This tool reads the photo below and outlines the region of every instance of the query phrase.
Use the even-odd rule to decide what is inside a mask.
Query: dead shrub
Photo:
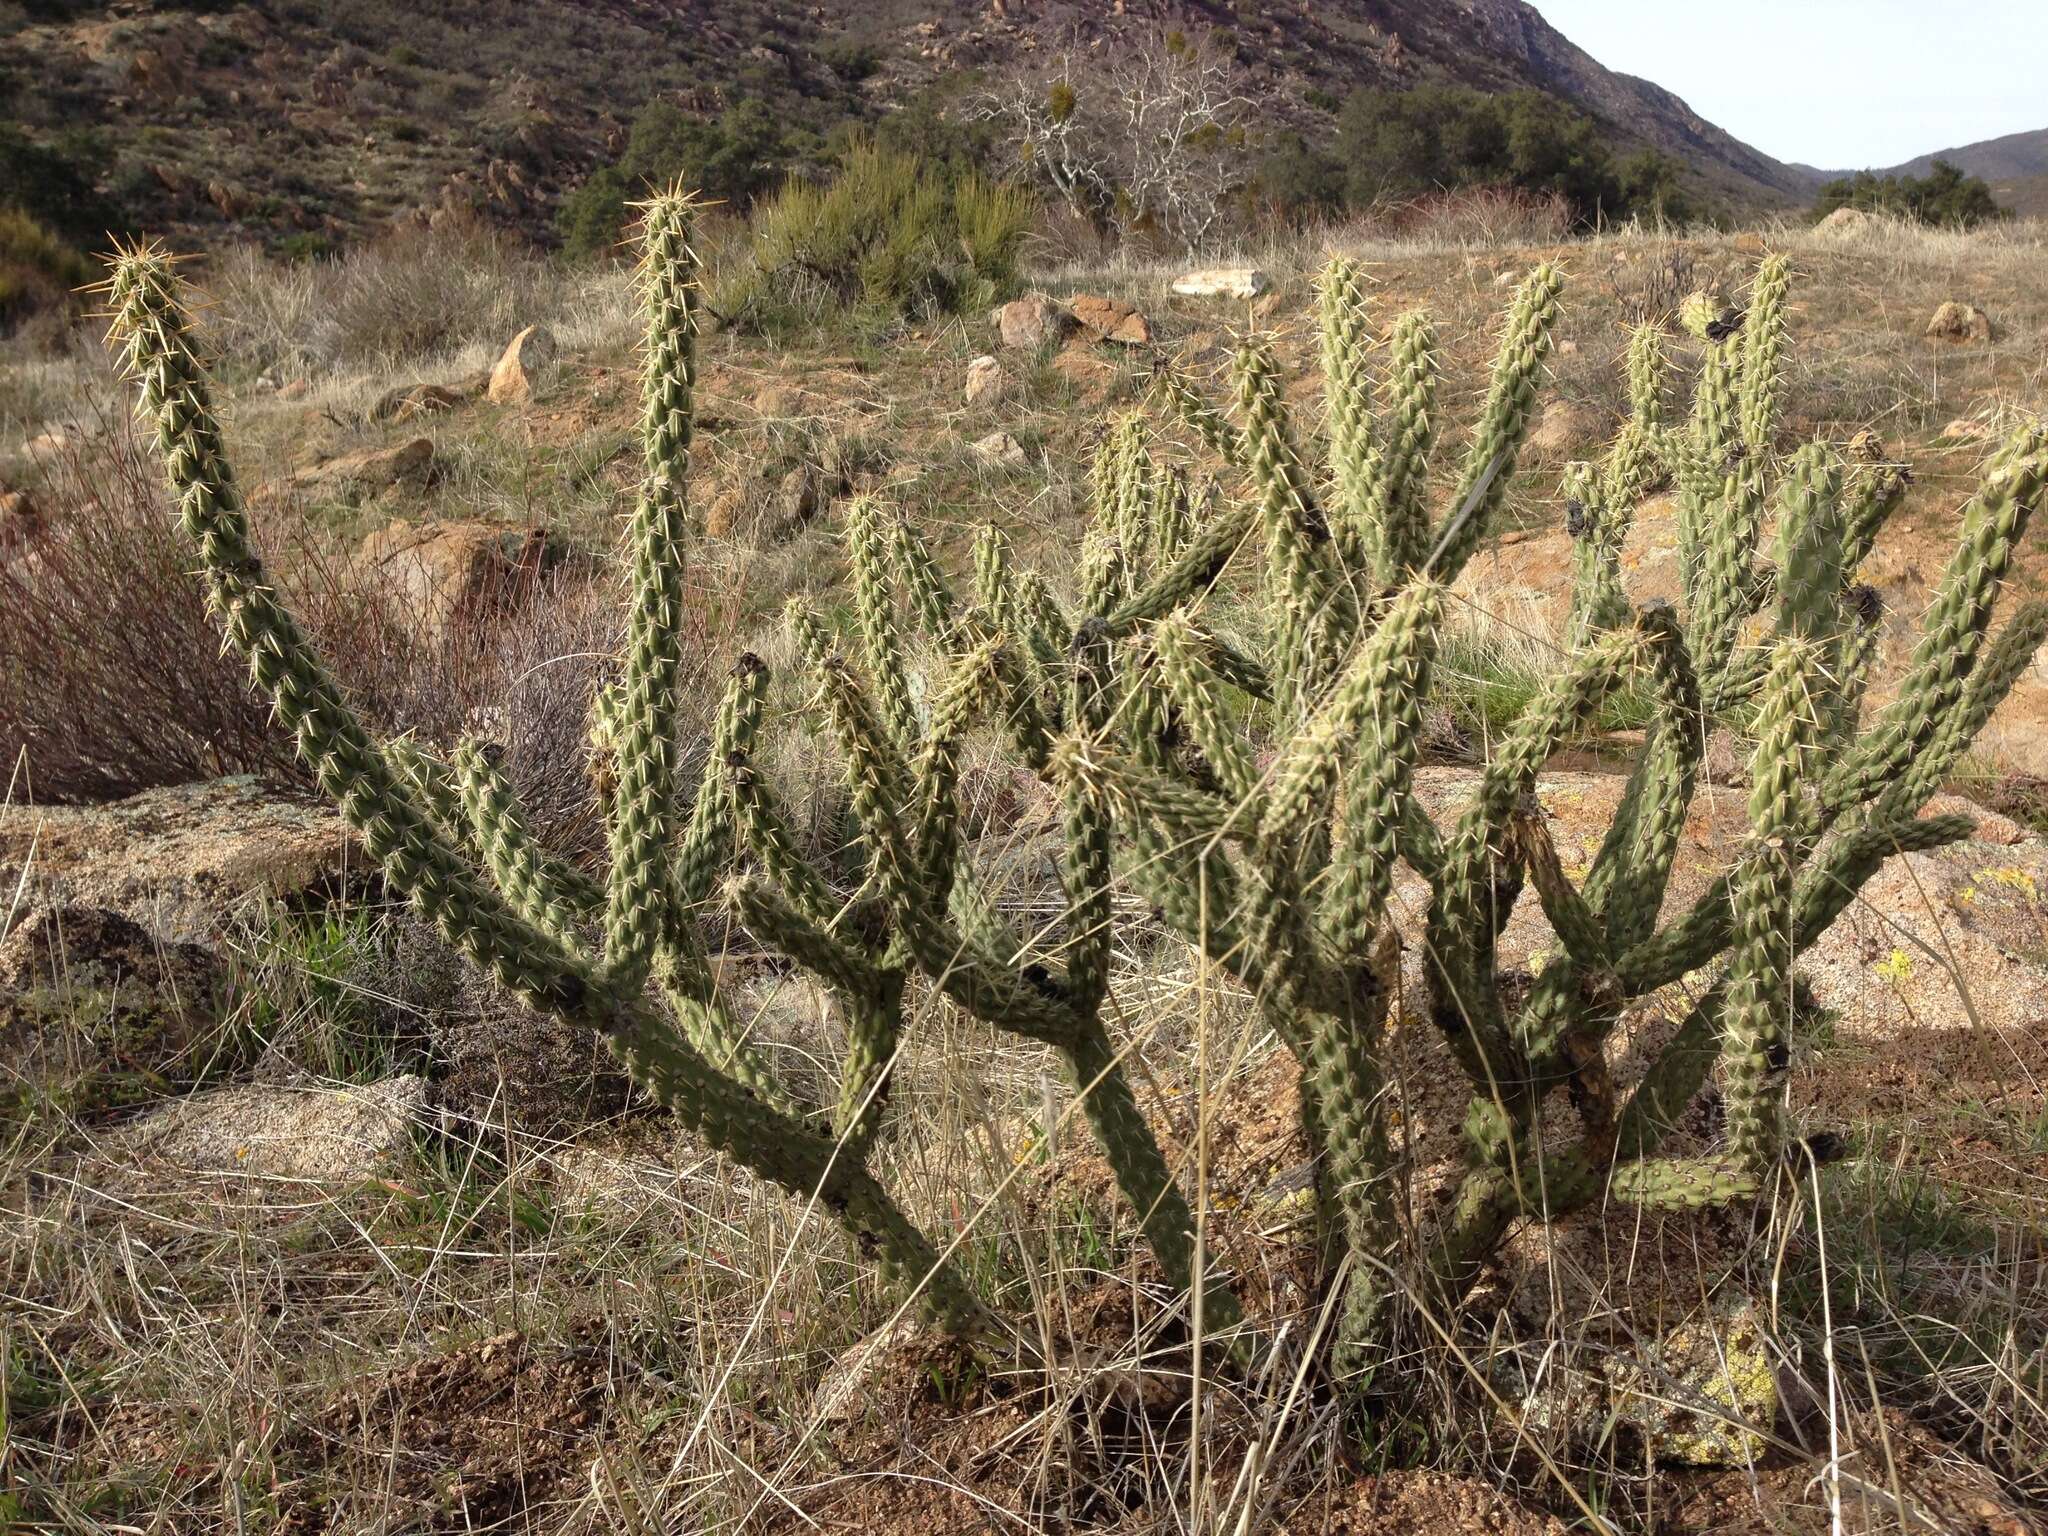
[[[240,772],[303,783],[308,776],[290,736],[275,725],[239,662],[225,655],[184,541],[143,448],[125,422],[109,422],[44,465],[43,517],[0,562],[0,609],[9,619],[0,654],[0,743],[18,794],[47,804],[118,799],[143,789]],[[547,842],[573,852],[601,840],[586,770],[589,706],[617,651],[619,598],[609,574],[584,562],[533,571],[435,636],[369,573],[322,542],[313,526],[283,507],[255,520],[265,565],[367,720],[384,733],[416,732],[441,748],[470,733],[496,741]],[[690,652],[709,658],[726,653],[725,610],[707,591],[688,610],[705,630]],[[690,682],[693,696],[717,697],[716,663]]]

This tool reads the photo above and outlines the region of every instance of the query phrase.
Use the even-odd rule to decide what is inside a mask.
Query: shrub
[[[745,97],[712,120],[696,116],[667,101],[650,102],[635,118],[624,154],[617,164],[600,170],[564,200],[556,221],[568,255],[582,257],[609,251],[616,245],[629,218],[631,202],[649,188],[681,180],[707,198],[743,209],[778,180],[799,144],[784,120],[762,99]]]
[[[748,260],[723,279],[709,306],[727,323],[778,324],[797,314],[857,306],[880,315],[967,313],[984,309],[1014,284],[1021,249],[1034,217],[1035,204],[1022,189],[968,172],[952,175],[918,157],[862,141],[849,148],[836,175],[824,186],[795,179],[757,209],[751,221]]]
[[[0,549],[0,610],[8,614],[8,640],[0,649],[0,751],[36,800],[46,803],[97,801],[230,773],[253,773],[289,782],[309,778],[290,733],[248,688],[241,659],[220,651],[204,597],[191,581],[191,555],[165,511],[144,448],[122,421],[66,448],[44,466],[43,519]],[[533,798],[537,817],[569,848],[588,846],[596,823],[583,770],[589,705],[616,640],[611,605],[584,574],[568,569],[467,612],[441,644],[421,643],[420,616],[405,611],[385,584],[325,550],[308,526],[282,514],[266,521],[261,553],[314,641],[334,662],[344,693],[382,730],[444,743],[484,730],[506,751],[506,768]]]
[[[1988,184],[1978,177],[1967,176],[1951,162],[1937,159],[1926,177],[1891,175],[1879,176],[1866,170],[1829,182],[1820,191],[1812,213],[1816,220],[1845,207],[1894,216],[1933,226],[1968,228],[2010,217],[2010,212],[1997,203]]]
[[[391,885],[530,1004],[605,1033],[644,1085],[708,1142],[845,1226],[955,1334],[995,1347],[1000,1325],[958,1261],[916,1226],[875,1176],[871,1153],[903,1033],[923,989],[1057,1054],[1171,1287],[1242,1362],[1254,1353],[1226,1275],[1202,1266],[1195,1217],[1133,1095],[1108,1025],[1112,958],[1130,920],[1112,890],[1125,877],[1185,941],[1240,980],[1299,1064],[1342,1381],[1397,1393],[1415,1305],[1461,1296],[1512,1225],[1607,1200],[1671,1212],[1747,1202],[1799,1173],[1782,1093],[1793,962],[1891,854],[1966,837],[1968,819],[1918,813],[2048,635],[2048,603],[2029,603],[1992,639],[1994,600],[2048,475],[2048,430],[2025,428],[2000,452],[1961,515],[1958,543],[1894,702],[1862,723],[1875,628],[1853,576],[1903,487],[1895,474],[1852,475],[1821,445],[1773,458],[1787,268],[1766,262],[1741,325],[1712,341],[1688,422],[1664,423],[1661,338],[1646,332],[1630,348],[1631,417],[1605,464],[1574,471],[1570,523],[1578,555],[1568,656],[1502,735],[1457,821],[1437,826],[1411,785],[1446,596],[1504,501],[1546,356],[1561,278],[1539,268],[1512,301],[1487,397],[1439,516],[1430,511],[1438,349],[1425,316],[1395,323],[1376,390],[1360,271],[1335,262],[1322,289],[1327,464],[1312,468],[1268,346],[1239,349],[1235,424],[1169,373],[1159,383],[1209,449],[1243,472],[1251,495],[1200,512],[1183,477],[1155,461],[1141,417],[1118,423],[1098,460],[1075,611],[1012,562],[999,528],[978,540],[971,602],[955,594],[916,532],[859,499],[848,510],[855,624],[843,647],[808,610],[791,613],[793,637],[840,755],[857,837],[823,867],[808,861],[757,761],[767,669],[742,657],[721,708],[706,775],[686,798],[675,747],[695,309],[684,197],[662,197],[645,218],[646,474],[628,538],[635,577],[620,680],[600,710],[613,771],[610,869],[601,883],[545,853],[489,752],[467,745],[448,763],[377,741],[346,706],[263,577],[168,262],[154,250],[125,258],[114,282],[116,320],[217,613]],[[1469,1095],[1455,1198],[1424,1211],[1402,1201],[1383,1085],[1400,944],[1389,902],[1398,860],[1425,879],[1423,1012]],[[962,836],[961,739],[986,720],[1059,797],[1065,911],[1055,933],[1027,941],[990,911]],[[846,1028],[836,1103],[805,1103],[761,1064],[720,993],[698,918],[731,918],[833,992]],[[1632,685],[1655,701],[1611,833],[1576,882],[1526,801],[1550,757]],[[1709,720],[1739,710],[1755,724],[1748,844],[1694,908],[1657,927],[1685,835]],[[1667,468],[1678,480],[1686,612],[1629,602],[1618,551],[1645,488]],[[1495,943],[1525,890],[1540,902],[1560,945],[1533,979],[1503,973]],[[1627,1004],[1710,970],[1668,1043],[1618,1047]],[[1721,1143],[1693,1158],[1658,1151],[1718,1060],[1724,1069]],[[1244,646],[1208,627],[1205,605],[1243,550],[1263,620]],[[917,624],[943,661],[914,679],[905,631]],[[1270,763],[1253,755],[1238,724],[1253,711],[1276,740]],[[1643,1073],[1625,1097],[1614,1072],[1639,1049]]]
[[[0,327],[7,326],[34,310],[67,303],[71,292],[86,281],[89,269],[83,257],[34,218],[21,210],[0,207]]]

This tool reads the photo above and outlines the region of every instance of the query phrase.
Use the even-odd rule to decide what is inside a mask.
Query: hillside
[[[1876,173],[1882,175],[1924,176],[1937,160],[1950,162],[1966,173],[1986,180],[1998,201],[2022,216],[2048,215],[2048,127],[1935,151]],[[1847,172],[1821,171],[1804,165],[1788,168],[1814,185]]]
[[[1448,80],[1487,89],[1539,86],[1593,113],[1628,147],[1649,144],[1682,157],[1712,199],[1738,205],[1782,205],[1803,188],[1799,174],[1731,138],[1656,85],[1607,71],[1520,0],[1357,0],[1269,7],[1252,23],[1221,2],[1135,0],[1110,8],[1064,0],[893,0],[880,6],[836,0],[796,10],[755,0],[478,0],[424,9],[375,0],[198,6],[159,0],[48,0],[0,10],[0,121],[71,157],[126,220],[200,241],[230,232],[338,243],[399,218],[469,207],[502,224],[541,235],[561,194],[617,153],[636,109],[663,94],[708,113],[746,95],[768,98],[787,119],[822,131],[849,118],[871,119],[927,96],[939,107],[968,80],[1075,37],[1112,50],[1161,22],[1204,37],[1227,31],[1275,127],[1328,130],[1328,105],[1354,88]]]

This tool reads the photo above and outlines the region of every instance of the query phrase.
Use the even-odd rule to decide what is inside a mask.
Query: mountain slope
[[[1738,142],[1653,84],[1607,71],[1520,0],[1288,0],[1255,8],[1205,0],[831,0],[799,8],[765,0],[451,0],[426,8],[393,0],[41,0],[0,10],[0,118],[74,154],[131,220],[198,242],[231,233],[336,242],[446,207],[472,207],[497,222],[541,234],[560,195],[619,151],[626,125],[646,100],[665,95],[707,115],[743,96],[767,96],[786,117],[816,128],[884,113],[924,94],[941,103],[964,82],[1069,42],[1114,50],[1163,25],[1231,41],[1274,125],[1328,133],[1328,105],[1355,88],[1446,80],[1488,90],[1537,86],[1599,117],[1624,145],[1652,145],[1682,158],[1713,198],[1737,205],[1781,205],[1805,190],[1798,173]]]
[[[1925,176],[1937,160],[1943,160],[1987,181],[1999,203],[2025,216],[2048,216],[2048,128],[2012,134],[1938,151],[1877,172],[1881,175]],[[1802,166],[1789,167],[1816,184],[1850,172],[1818,170]]]

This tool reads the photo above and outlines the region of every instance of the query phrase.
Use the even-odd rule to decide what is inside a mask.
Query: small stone
[[[289,401],[295,401],[303,398],[310,392],[310,385],[305,378],[296,378],[283,385],[279,391],[279,399]]]
[[[1977,442],[1989,439],[1993,435],[1988,423],[1972,418],[1958,418],[1945,425],[1941,435],[1946,440],[1959,443]]]
[[[1757,256],[1766,255],[1767,248],[1766,243],[1760,234],[1753,232],[1744,232],[1737,235],[1732,246],[1739,254]]]
[[[1152,338],[1148,320],[1135,306],[1125,301],[1094,295],[1077,295],[1070,302],[1071,311],[1083,329],[1095,340],[1125,345],[1148,344]]]
[[[557,345],[551,332],[544,326],[532,325],[519,332],[510,342],[494,367],[486,391],[487,397],[492,403],[515,404],[528,402],[557,355]]]
[[[1062,340],[1074,327],[1074,316],[1043,294],[1030,294],[1001,306],[993,313],[1002,344],[1009,348],[1035,349],[1050,341]]]
[[[968,363],[964,392],[965,401],[970,406],[993,400],[1001,395],[1004,381],[1000,364],[994,356],[984,355],[975,358]]]
[[[1926,338],[1954,344],[1984,343],[1991,341],[1992,329],[1988,316],[1977,307],[1956,301],[1948,301],[1939,306],[1930,320],[1925,332]]]
[[[1010,466],[1022,466],[1027,460],[1026,451],[1020,441],[1010,432],[997,431],[974,442],[971,446],[973,452],[980,457],[991,462]]]
[[[323,1089],[305,1089],[247,1085],[220,1088],[167,1104],[143,1117],[119,1136],[129,1158],[151,1158],[184,1170],[319,1181],[360,1179],[404,1156],[411,1144],[411,1126],[425,1114],[426,1082],[419,1076],[406,1074],[368,1085]]]
[[[1191,297],[1224,297],[1247,300],[1254,299],[1267,292],[1273,286],[1267,274],[1253,267],[1216,267],[1190,271],[1174,279],[1170,286],[1173,293]]]
[[[753,406],[759,417],[770,420],[784,420],[804,414],[807,402],[802,389],[774,383],[762,386],[753,397]]]
[[[396,487],[423,488],[432,482],[438,468],[432,440],[421,437],[384,449],[367,450],[330,459],[293,474],[286,489],[352,501],[373,497]]]

